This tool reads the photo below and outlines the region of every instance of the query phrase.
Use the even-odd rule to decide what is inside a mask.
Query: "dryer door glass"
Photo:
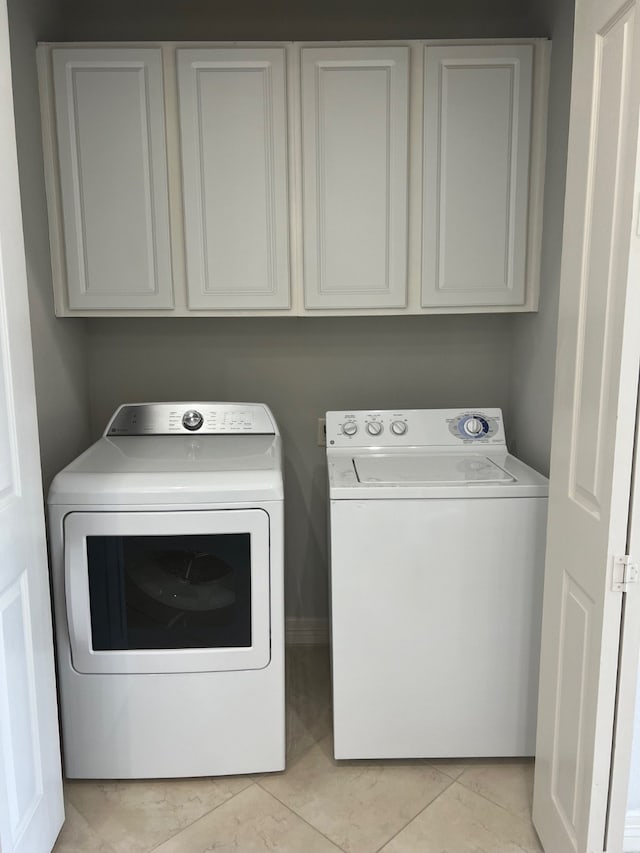
[[[251,647],[251,536],[247,533],[179,536],[88,536],[86,542],[92,640],[93,650],[140,649],[221,648]]]
[[[65,597],[73,668],[82,673],[137,673],[192,672],[255,669],[266,667],[270,660],[270,515],[261,508],[227,510],[132,512],[73,512],[65,517]]]

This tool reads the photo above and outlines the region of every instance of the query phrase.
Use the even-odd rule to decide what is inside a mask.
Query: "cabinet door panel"
[[[425,63],[423,274],[422,306],[519,305],[525,302],[525,278],[533,48],[529,45],[427,47]]]
[[[147,309],[172,307],[172,289],[161,51],[157,49],[68,49],[52,51],[63,222],[69,308],[74,309]]]
[[[225,49],[178,50],[178,64],[188,290],[189,307],[197,309],[252,309],[289,307],[289,266],[286,97],[284,49],[223,48]]]
[[[407,241],[408,52],[408,48],[401,47],[337,48],[303,48],[302,55],[303,183],[305,307],[310,308],[349,308],[404,307],[406,303]]]

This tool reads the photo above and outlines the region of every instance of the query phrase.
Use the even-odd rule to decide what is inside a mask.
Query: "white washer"
[[[500,409],[328,412],[326,422],[330,502],[331,626],[335,757],[350,758],[525,756],[534,754],[542,590],[548,481],[507,452]]]
[[[283,491],[280,436],[270,409],[261,404],[161,403],[120,406],[101,439],[55,477],[49,495],[49,517],[65,773],[69,778],[141,778],[233,774],[282,770],[285,763],[283,566]]]

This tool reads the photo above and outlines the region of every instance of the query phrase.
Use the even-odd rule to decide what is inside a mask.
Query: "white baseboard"
[[[286,619],[286,645],[326,645],[329,641],[329,626],[328,619],[322,618],[290,617]]]
[[[627,813],[625,824],[625,831],[623,849],[624,853],[639,853],[640,849],[640,810],[632,810]]]

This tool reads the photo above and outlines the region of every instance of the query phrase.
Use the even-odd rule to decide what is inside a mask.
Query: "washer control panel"
[[[277,434],[275,422],[268,408],[261,404],[246,404],[197,402],[199,403],[159,403],[125,404],[116,411],[103,435],[112,437],[119,436],[186,434]]]
[[[350,447],[447,447],[483,444],[506,445],[500,409],[468,410],[435,409],[431,410],[362,410],[326,413],[327,448]]]

